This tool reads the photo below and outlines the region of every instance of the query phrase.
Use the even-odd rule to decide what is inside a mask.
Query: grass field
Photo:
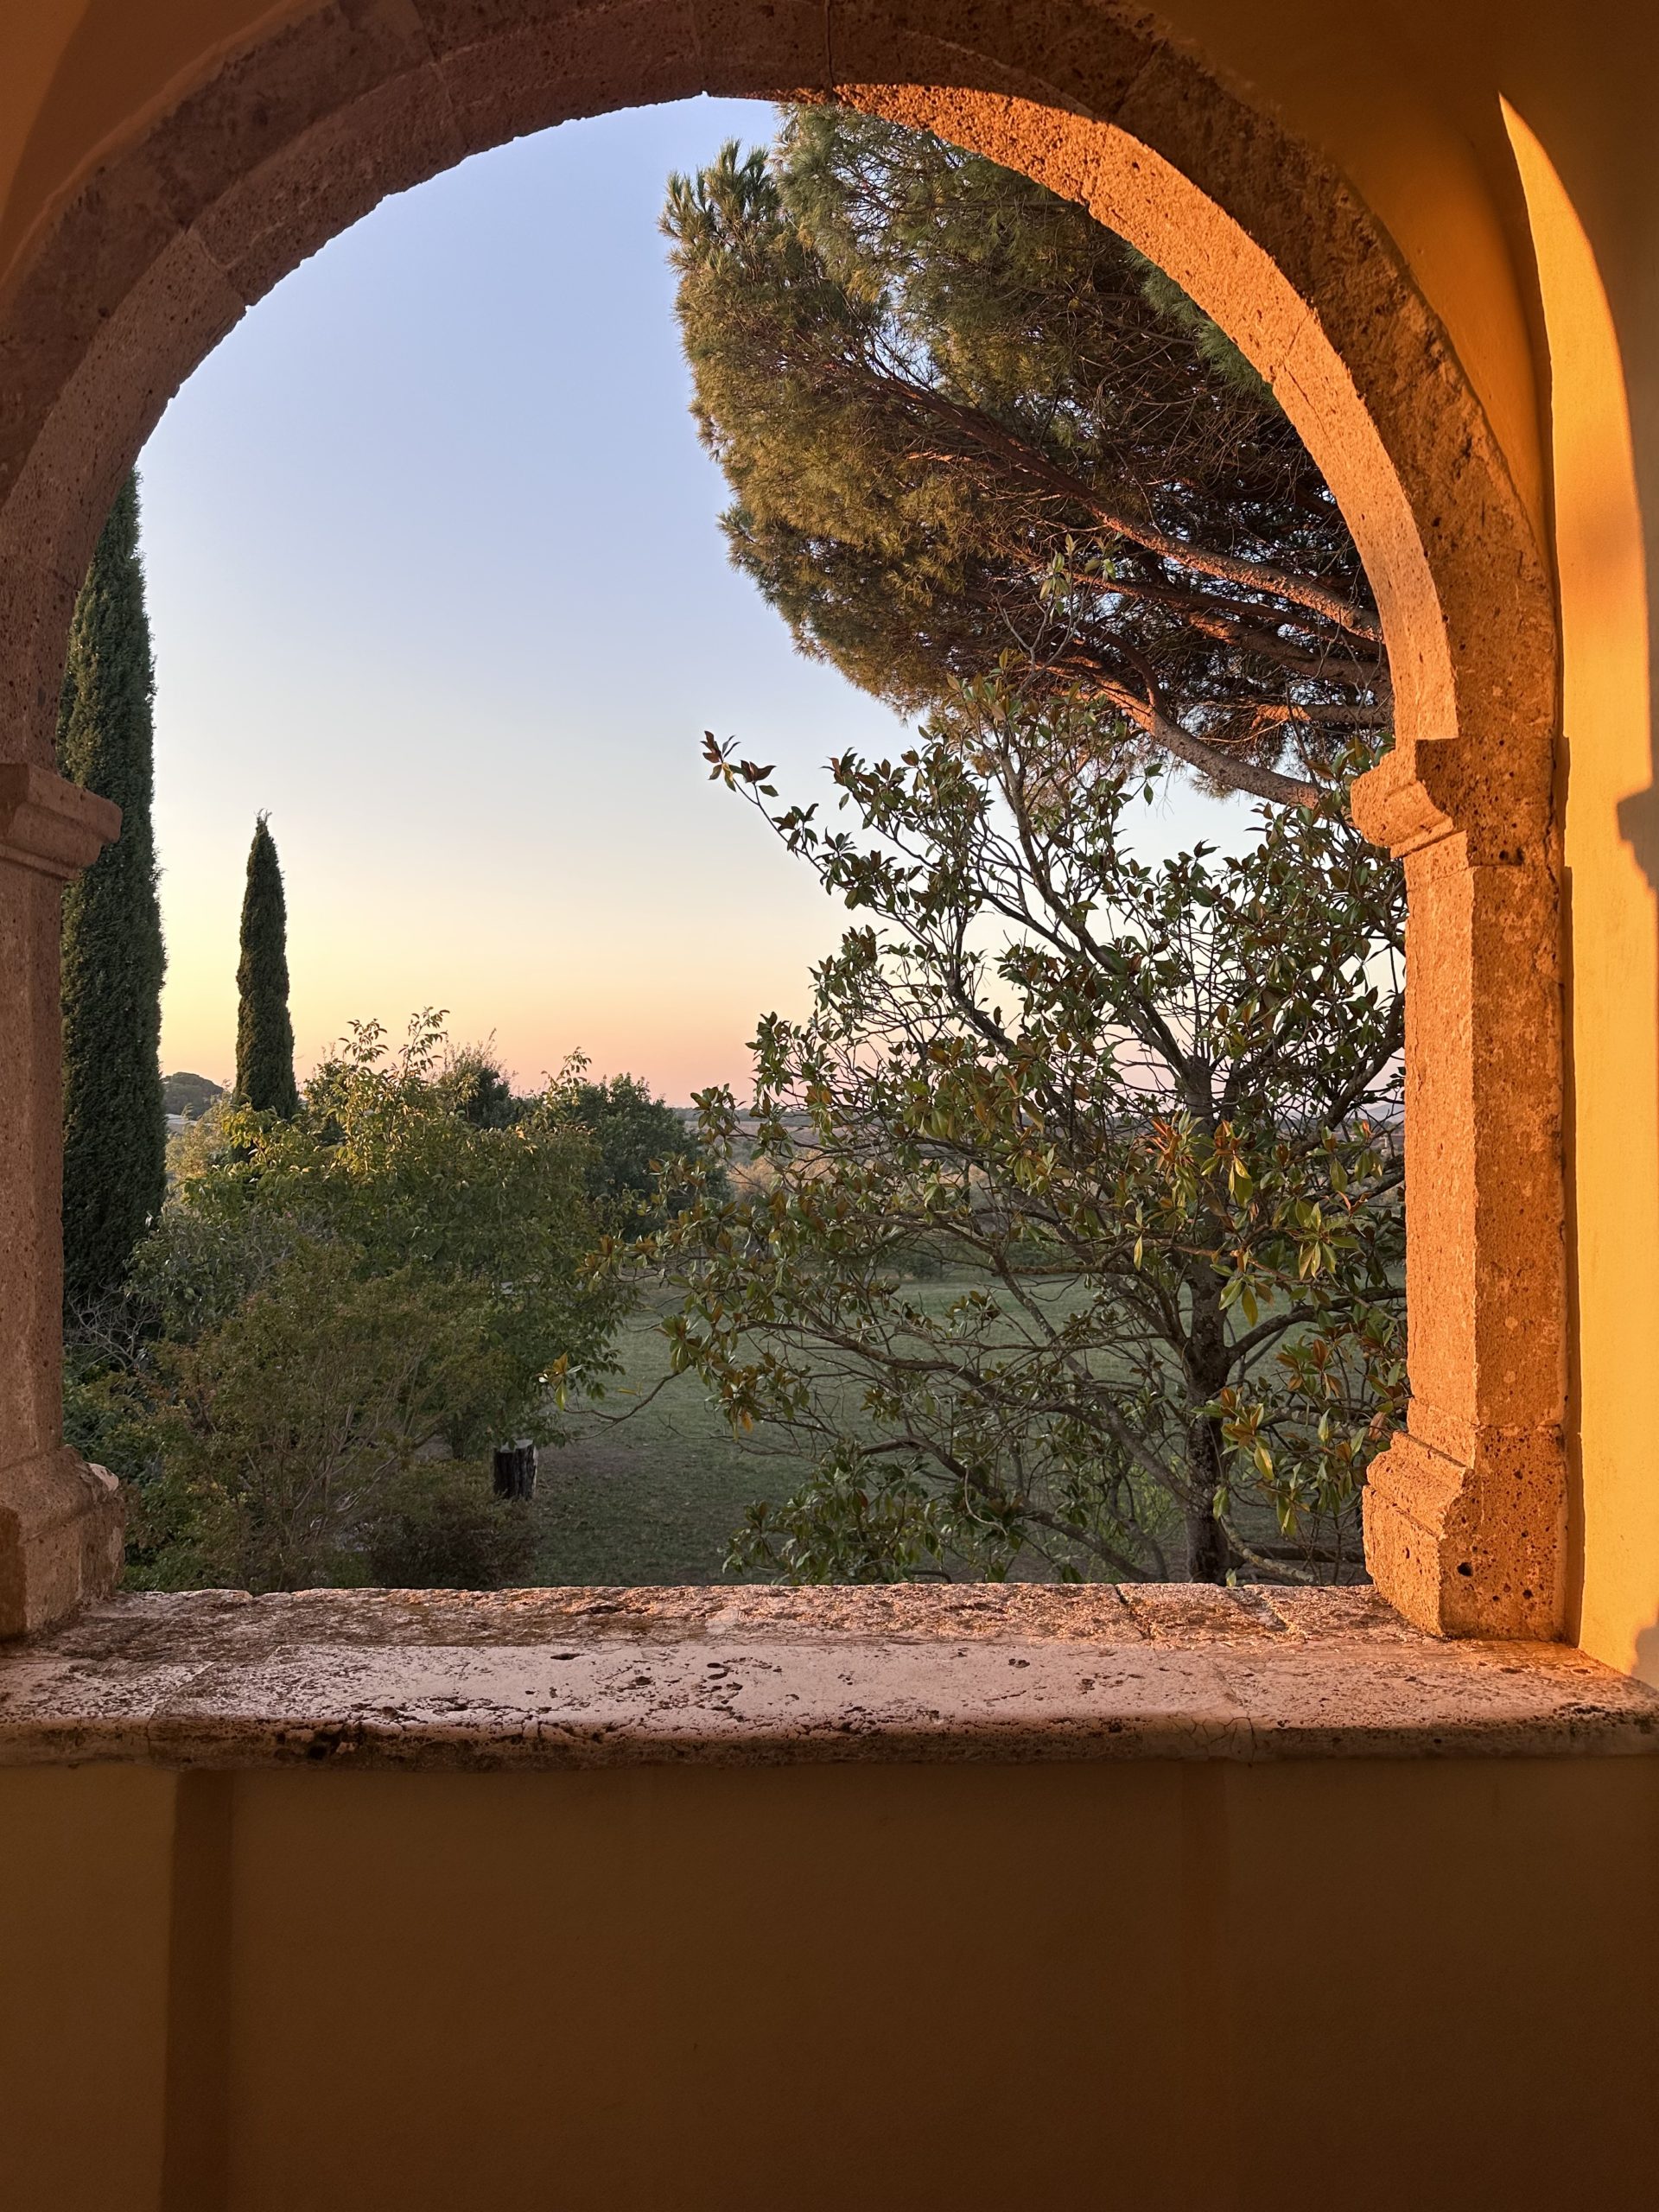
[[[647,1393],[669,1376],[668,1348],[657,1311],[647,1306],[625,1321],[616,1347],[624,1365],[601,1406],[572,1414],[569,1444],[541,1452],[535,1506],[541,1533],[536,1578],[548,1584],[705,1584],[720,1580],[726,1547],[750,1502],[785,1497],[804,1473],[804,1460],[746,1448],[707,1403],[702,1384],[689,1374],[669,1378],[655,1399],[643,1404]]]
[[[535,1506],[540,1533],[536,1578],[550,1585],[705,1584],[724,1580],[722,1559],[748,1505],[759,1499],[782,1500],[800,1484],[810,1460],[774,1442],[740,1441],[707,1402],[702,1384],[692,1376],[669,1376],[668,1344],[659,1325],[668,1302],[639,1310],[622,1325],[616,1348],[624,1365],[601,1405],[569,1416],[569,1442],[541,1451]],[[906,1285],[906,1297],[938,1312],[962,1295],[968,1280],[946,1278]],[[1022,1574],[1047,1572],[1034,1554],[1017,1570]]]
[[[603,1403],[568,1415],[569,1443],[541,1452],[534,1510],[540,1538],[534,1576],[547,1585],[708,1584],[728,1580],[722,1564],[732,1536],[755,1500],[781,1501],[798,1487],[810,1468],[808,1456],[778,1440],[738,1440],[709,1404],[696,1376],[669,1375],[668,1345],[659,1323],[678,1298],[665,1292],[627,1318],[616,1341],[622,1368]],[[971,1279],[953,1271],[939,1281],[906,1283],[906,1296],[937,1313],[964,1293]],[[1248,1541],[1271,1545],[1278,1537],[1270,1512],[1262,1505],[1241,1503],[1237,1515]],[[1049,1579],[1053,1568],[1033,1549],[1015,1563],[1014,1578]],[[1058,1307],[1079,1294],[1073,1283],[1059,1283],[1045,1294]],[[1179,1532],[1173,1525],[1164,1532],[1172,1562],[1179,1572]],[[843,1416],[857,1423],[857,1409],[849,1404]]]

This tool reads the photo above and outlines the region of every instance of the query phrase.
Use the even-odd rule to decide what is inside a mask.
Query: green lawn
[[[646,1308],[625,1321],[616,1347],[624,1366],[601,1406],[569,1416],[570,1442],[541,1452],[535,1507],[541,1534],[535,1577],[548,1585],[704,1584],[720,1580],[726,1547],[751,1501],[782,1497],[798,1484],[805,1462],[741,1445],[722,1419],[708,1407],[702,1384],[691,1375],[669,1377],[668,1348],[657,1311]],[[664,1377],[664,1388],[648,1404],[641,1401]]]
[[[721,1580],[726,1548],[750,1503],[759,1499],[781,1500],[798,1486],[810,1467],[810,1459],[771,1440],[740,1441],[706,1402],[702,1386],[693,1375],[669,1377],[668,1348],[659,1315],[677,1299],[629,1316],[615,1345],[624,1366],[601,1406],[569,1415],[569,1443],[541,1451],[535,1506],[540,1533],[535,1577],[548,1585],[704,1584]],[[936,1312],[963,1294],[968,1279],[949,1276],[906,1285],[906,1296]]]
[[[706,1401],[702,1386],[693,1375],[671,1376],[660,1316],[677,1304],[677,1294],[662,1293],[624,1322],[615,1345],[623,1365],[601,1406],[575,1409],[568,1417],[569,1443],[542,1450],[534,1508],[540,1537],[534,1578],[546,1585],[707,1584],[722,1580],[724,1554],[750,1503],[760,1498],[779,1502],[799,1486],[811,1464],[804,1454],[768,1434],[739,1440]],[[951,1269],[943,1279],[906,1283],[906,1296],[930,1311],[939,1313],[979,1279]],[[1251,1503],[1239,1510],[1248,1541],[1273,1543],[1278,1535],[1269,1512]],[[1048,1579],[1052,1568],[1033,1551],[1022,1555],[1014,1570],[1016,1579]],[[1064,1280],[1044,1289],[1045,1300],[1062,1311],[1082,1290]],[[1173,1562],[1179,1559],[1178,1531],[1166,1530]],[[842,1416],[856,1426],[859,1409],[849,1402]]]

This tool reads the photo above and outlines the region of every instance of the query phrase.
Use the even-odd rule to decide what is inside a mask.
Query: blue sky
[[[691,426],[658,215],[668,171],[706,162],[727,136],[765,137],[766,107],[702,99],[570,124],[482,156],[384,206],[282,283],[219,347],[173,403],[142,456],[144,547],[157,668],[157,830],[168,955],[162,1064],[223,1077],[233,1063],[237,918],[254,815],[269,809],[287,878],[296,1046],[302,1072],[355,1016],[400,1027],[419,1006],[446,1006],[457,1039],[489,1037],[525,1084],[582,1048],[601,1072],[640,1072],[674,1101],[716,1079],[742,1083],[756,1016],[803,1006],[806,967],[834,942],[842,919],[747,808],[708,780],[698,754],[705,727],[777,763],[789,795],[814,787],[831,751],[891,749],[898,728],[886,710],[795,652],[781,623],[727,564],[715,522],[726,490]],[[1239,817],[1187,796],[1156,825],[1160,845]]]

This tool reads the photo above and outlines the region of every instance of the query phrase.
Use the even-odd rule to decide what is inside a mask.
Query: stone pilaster
[[[1442,1634],[1550,1638],[1562,1623],[1566,1508],[1561,1031],[1557,874],[1551,824],[1542,810],[1494,809],[1459,790],[1453,748],[1423,745],[1393,755],[1355,788],[1359,825],[1404,858],[1408,894],[1406,1135],[1410,1406],[1407,1427],[1372,1470],[1365,1503],[1366,1564],[1382,1594],[1414,1623]]]
[[[119,809],[38,766],[0,763],[0,1637],[22,1634],[60,1620],[86,1599],[112,1590],[121,1560],[122,1512],[113,1478],[80,1461],[61,1441],[61,1061],[59,950],[62,887],[119,831]]]

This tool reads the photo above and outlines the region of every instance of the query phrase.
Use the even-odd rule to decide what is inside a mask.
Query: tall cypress
[[[297,1111],[299,1100],[294,1071],[294,1040],[289,1004],[285,896],[277,852],[264,813],[258,817],[250,850],[241,922],[236,1076],[237,1098],[253,1108],[290,1117]]]
[[[74,612],[60,705],[58,756],[60,772],[122,808],[121,833],[64,895],[62,942],[62,996],[65,1090],[63,1212],[66,1307],[73,1312],[118,1289],[135,1248],[164,1198],[166,1128],[159,1064],[160,996],[165,965],[153,832],[153,665],[141,561],[137,477],[128,477],[105,524]]]

